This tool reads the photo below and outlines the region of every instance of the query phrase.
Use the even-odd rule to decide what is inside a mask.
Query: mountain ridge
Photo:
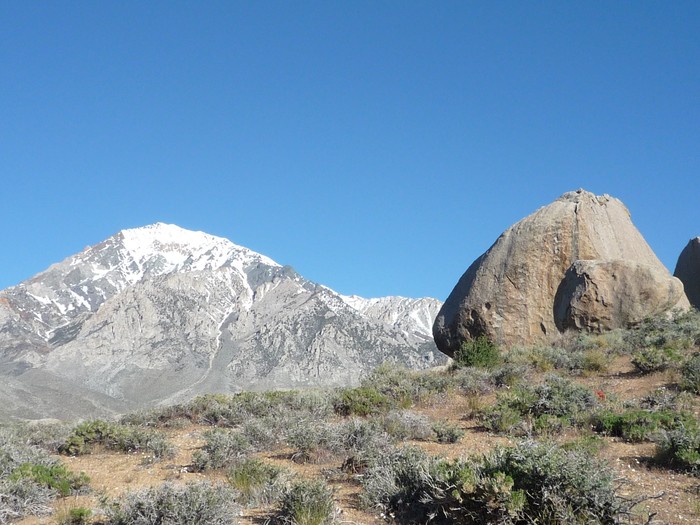
[[[46,384],[65,384],[62,398],[69,399],[72,385],[95,393],[100,404],[108,401],[130,409],[148,403],[171,402],[202,393],[258,388],[285,388],[355,384],[368,369],[387,360],[417,369],[445,362],[435,347],[430,329],[441,304],[437,299],[392,297],[369,299],[341,294],[308,280],[291,268],[226,239],[160,222],[146,227],[124,230],[57,263],[24,282],[0,291],[0,373],[16,390],[40,396],[47,407],[52,401],[41,396],[40,375]],[[51,413],[76,415],[64,401]]]

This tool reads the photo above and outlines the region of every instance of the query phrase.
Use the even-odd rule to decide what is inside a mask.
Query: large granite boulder
[[[629,212],[622,202],[608,195],[598,196],[583,190],[566,193],[555,201],[515,224],[503,233],[489,250],[477,259],[461,278],[438,314],[433,330],[438,349],[451,356],[464,341],[483,335],[502,346],[533,344],[569,327],[598,331],[638,321],[650,288],[654,289],[655,302],[649,313],[676,308],[687,308],[688,304],[681,287],[659,260],[631,221]],[[595,265],[595,286],[581,284],[582,277],[575,277]],[[642,275],[653,276],[652,282],[633,288],[628,282]],[[620,274],[625,274],[624,285],[612,283]],[[577,261],[589,261],[584,264],[572,267]],[[637,277],[628,275],[630,268]],[[602,291],[597,298],[595,288]],[[568,272],[568,284],[564,282]]]
[[[691,239],[680,255],[674,272],[674,276],[681,280],[684,286],[686,295],[694,307],[700,309],[700,237]]]
[[[684,296],[683,284],[677,279],[670,278],[667,270],[643,263],[627,260],[579,260],[574,262],[565,275],[555,296],[554,309],[555,322],[559,330],[574,329],[600,332],[634,325],[651,316],[662,315],[680,305]]]

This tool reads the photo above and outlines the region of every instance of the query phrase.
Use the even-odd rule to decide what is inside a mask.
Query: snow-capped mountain
[[[6,400],[4,411],[18,417],[69,417],[124,410],[160,402],[178,401],[201,393],[254,389],[355,384],[368,371],[387,359],[417,369],[445,362],[432,341],[431,325],[441,305],[438,300],[391,297],[371,299],[342,295],[303,278],[291,268],[220,237],[159,223],[148,227],[126,230],[51,267],[27,281],[0,292],[0,399]]]

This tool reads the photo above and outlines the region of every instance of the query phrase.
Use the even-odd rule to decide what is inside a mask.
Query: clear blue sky
[[[622,198],[647,241],[671,271],[681,248],[700,232],[700,1],[569,2],[265,1],[238,2],[32,1],[0,2],[0,288],[13,285],[120,230],[163,221],[225,237],[296,268],[303,276],[347,294],[431,296],[444,300],[470,263],[491,245],[505,228],[563,193],[580,187]]]

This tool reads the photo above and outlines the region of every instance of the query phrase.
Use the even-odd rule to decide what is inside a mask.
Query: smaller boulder
[[[554,303],[554,312],[555,322],[560,331],[571,329],[599,332],[632,326],[649,317],[666,314],[675,309],[686,310],[689,306],[680,280],[652,265],[628,260],[616,259],[614,260],[577,260],[568,269],[557,291]]]
[[[682,281],[686,294],[692,306],[700,310],[700,237],[691,239],[680,255],[673,275]]]

